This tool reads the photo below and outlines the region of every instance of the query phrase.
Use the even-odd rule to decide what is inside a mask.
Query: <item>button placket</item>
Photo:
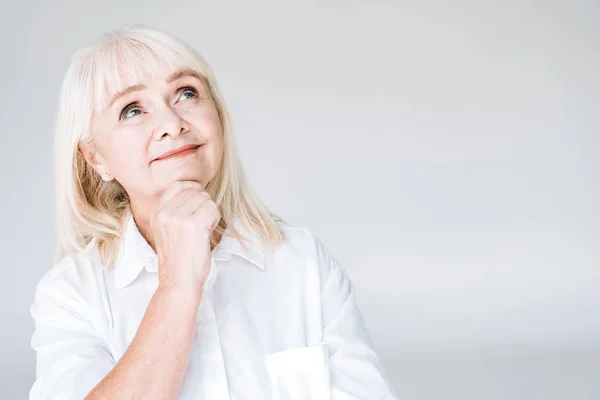
[[[213,289],[218,273],[214,258],[211,261],[211,267],[204,286],[204,291],[197,318],[197,335],[198,345],[200,349],[200,357],[199,361],[202,372],[203,379],[206,384],[201,387],[205,390],[205,396],[212,398],[226,400],[230,398],[228,389],[225,369],[216,315],[213,304]]]

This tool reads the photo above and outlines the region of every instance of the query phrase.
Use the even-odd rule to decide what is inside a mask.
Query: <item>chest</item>
[[[253,268],[240,262],[221,263],[213,261],[200,305],[197,312],[194,340],[180,398],[243,399],[267,399],[324,398],[328,387],[327,348],[322,343],[321,307],[320,300],[321,283],[311,261],[299,261],[267,270]],[[158,285],[158,274],[145,271],[134,283],[111,298],[111,323],[107,333],[115,358],[119,359],[132,341],[150,300]]]

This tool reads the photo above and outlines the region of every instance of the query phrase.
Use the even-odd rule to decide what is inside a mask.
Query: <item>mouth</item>
[[[179,150],[178,150],[174,152],[170,152],[165,155],[159,157],[154,160],[155,161],[160,161],[169,159],[185,157],[194,154],[198,148],[202,146],[203,145],[194,145],[192,146],[185,146]]]

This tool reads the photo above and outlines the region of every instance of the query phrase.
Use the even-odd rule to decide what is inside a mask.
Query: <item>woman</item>
[[[289,225],[269,211],[253,194],[246,181],[236,153],[230,119],[212,71],[200,55],[187,44],[159,30],[130,25],[102,36],[98,41],[78,51],[72,59],[61,88],[56,126],[56,184],[59,242],[55,265],[38,283],[31,313],[36,323],[31,343],[37,355],[36,379],[30,391],[30,399],[390,399],[394,396],[355,303],[354,290],[344,268],[308,229]]]

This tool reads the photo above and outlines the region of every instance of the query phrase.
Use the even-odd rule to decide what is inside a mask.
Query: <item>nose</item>
[[[166,135],[168,135],[174,138],[189,130],[189,126],[185,120],[168,104],[156,110],[155,115],[155,120],[156,120],[154,132],[154,139],[159,140]]]

